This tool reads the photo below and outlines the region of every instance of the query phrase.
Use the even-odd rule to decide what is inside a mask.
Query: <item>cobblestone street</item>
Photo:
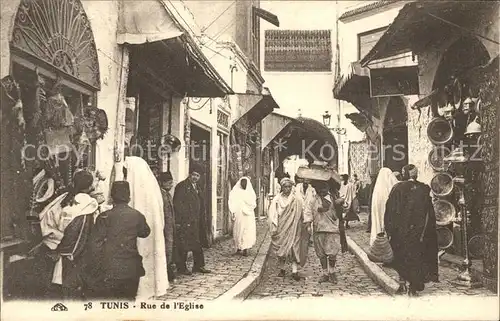
[[[190,276],[179,275],[175,282],[171,284],[167,294],[159,298],[161,300],[214,300],[234,286],[235,284],[247,274],[251,267],[258,250],[264,239],[267,229],[267,225],[265,221],[257,221],[257,241],[255,246],[249,252],[248,257],[234,256],[235,251],[232,239],[225,239],[215,244],[210,248],[204,250],[206,267],[213,272],[209,274],[202,274],[196,273]],[[192,267],[192,260],[190,256],[188,263],[188,268]]]
[[[300,281],[296,281],[291,278],[290,267],[286,267],[288,272],[285,278],[278,276],[277,257],[270,257],[265,268],[264,275],[260,284],[253,292],[248,299],[292,299],[312,297],[363,296],[369,295],[374,296],[386,296],[385,292],[367,276],[361,266],[353,255],[349,253],[339,254],[336,269],[338,284],[326,283],[319,283],[322,272],[319,260],[314,251],[314,246],[309,246],[308,261],[306,265],[298,274],[306,278]]]
[[[462,288],[450,283],[452,281],[456,278],[459,273],[458,270],[441,264],[439,267],[439,271],[440,283],[430,283],[426,284],[425,290],[421,292],[421,296],[458,295],[489,296],[494,296],[494,294],[486,289],[485,288],[471,289]],[[369,247],[369,243],[370,233],[365,232],[367,227],[367,219],[368,217],[366,213],[361,213],[360,216],[361,222],[353,222],[352,227],[347,232],[351,239],[355,242],[366,252]],[[381,264],[377,264],[382,268],[385,273],[394,279],[398,280],[397,272],[391,268],[386,267]]]

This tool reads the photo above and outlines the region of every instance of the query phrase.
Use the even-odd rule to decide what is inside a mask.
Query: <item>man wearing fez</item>
[[[211,273],[205,267],[204,256],[202,246],[208,242],[205,232],[206,223],[204,217],[205,206],[203,196],[203,192],[198,184],[202,172],[201,167],[194,164],[190,166],[190,173],[188,178],[178,184],[175,189],[173,201],[175,215],[175,243],[177,251],[177,260],[176,264],[178,273],[188,275],[192,273]],[[186,262],[187,260],[187,254],[190,250],[193,255],[194,264],[191,273],[187,268]]]
[[[170,192],[173,186],[173,178],[171,172],[163,172],[159,174],[159,183],[163,199],[163,204],[165,224],[164,229],[165,244],[167,261],[168,277],[169,281],[173,281],[175,278],[174,270],[175,272],[175,247],[174,242],[175,236],[175,215],[173,201]]]
[[[140,279],[146,274],[137,246],[137,238],[145,238],[149,236],[151,231],[144,215],[128,205],[130,198],[130,187],[128,181],[117,181],[112,184],[111,191],[111,197],[114,205],[112,209],[102,213],[97,218],[91,240],[93,256],[93,264],[89,266],[94,270],[93,276],[97,276],[96,280],[103,280],[102,284],[96,284],[93,295],[104,298],[134,300],[137,294]]]

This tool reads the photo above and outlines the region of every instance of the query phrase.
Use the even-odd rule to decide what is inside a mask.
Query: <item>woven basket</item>
[[[393,252],[388,239],[385,233],[379,233],[367,253],[368,258],[373,262],[380,263],[390,263],[394,260]]]

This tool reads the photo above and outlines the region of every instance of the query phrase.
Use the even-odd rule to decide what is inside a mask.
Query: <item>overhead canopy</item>
[[[368,68],[363,68],[360,63],[357,61],[349,64],[349,67],[347,72],[341,76],[340,80],[336,83],[333,90],[334,98],[350,102],[356,96],[370,96],[369,80],[369,72]]]
[[[358,61],[350,63],[350,64],[347,72],[341,76],[340,80],[335,85],[333,89],[334,98],[340,100],[346,101],[354,105],[359,110],[371,115],[378,116],[378,111],[372,108],[370,93],[370,81],[368,68],[363,68]]]
[[[370,125],[370,121],[366,118],[366,116],[360,113],[349,113],[351,114],[346,114],[345,117],[350,120],[351,120],[352,124],[361,131],[364,132],[369,125]]]
[[[239,108],[236,108],[232,117],[232,123],[235,124],[244,122],[247,127],[252,127],[261,121],[275,109],[279,108],[279,106],[274,99],[268,88],[264,87],[261,94],[248,93],[242,94],[234,94],[238,96],[239,104]]]
[[[276,26],[277,28],[280,25],[279,20],[277,16],[263,9],[253,6],[252,9],[254,15],[265,20],[270,23]]]
[[[262,120],[262,149],[264,149],[284,128],[294,120],[293,118],[275,113],[271,113]]]
[[[117,37],[118,44],[141,44],[178,37],[183,34],[183,30],[177,26],[172,17],[167,11],[167,9],[163,1],[153,0],[148,0],[144,1],[124,1],[121,3]]]
[[[372,49],[362,58],[360,62],[363,67],[372,61],[397,55],[406,52],[412,51],[417,53],[431,43],[438,41],[455,32],[463,33],[463,31],[450,24],[450,22],[463,28],[468,28],[472,23],[478,19],[478,12],[494,5],[495,1],[460,1],[417,1],[405,5],[389,27]]]
[[[139,75],[141,82],[157,87],[159,91],[172,92],[182,96],[186,95],[194,97],[222,97],[233,92],[230,87],[221,77],[203,53],[191,35],[170,11],[165,1],[161,0],[147,0],[143,1],[123,1],[119,19],[118,36],[118,43],[131,45],[131,56],[130,61],[132,74]]]

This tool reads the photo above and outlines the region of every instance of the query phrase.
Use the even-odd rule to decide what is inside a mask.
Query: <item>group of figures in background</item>
[[[286,277],[285,263],[290,262],[292,267],[292,278],[297,281],[301,279],[298,269],[306,264],[309,243],[312,235],[315,250],[324,273],[319,282],[338,283],[335,268],[339,251],[347,252],[347,244],[345,231],[350,221],[359,221],[360,208],[359,203],[360,183],[355,177],[354,182],[350,182],[347,174],[335,179],[301,178],[296,175],[295,182],[285,176],[280,182],[281,190],[271,203],[268,216],[272,235],[272,248],[278,258],[279,276]],[[428,185],[417,181],[418,169],[411,164],[404,167],[402,174],[383,168],[379,172],[373,192],[368,230],[370,237],[370,249],[368,255],[372,261],[384,263],[396,270],[400,277],[400,286],[397,293],[417,296],[427,282],[438,282],[438,251],[436,229],[436,219]]]
[[[286,277],[285,263],[290,262],[292,267],[292,278],[297,281],[303,279],[298,272],[299,266],[304,267],[307,262],[308,247],[312,236],[315,250],[323,270],[321,282],[328,282],[337,283],[335,268],[339,251],[346,252],[348,248],[344,229],[349,227],[349,221],[359,221],[358,215],[360,210],[358,198],[360,186],[358,180],[351,184],[348,175],[343,175],[341,179],[320,179],[302,178],[296,174],[294,181],[287,177],[282,178],[280,182],[281,190],[272,201],[269,208],[268,216],[272,237],[272,247],[277,257],[280,271],[279,276]]]

